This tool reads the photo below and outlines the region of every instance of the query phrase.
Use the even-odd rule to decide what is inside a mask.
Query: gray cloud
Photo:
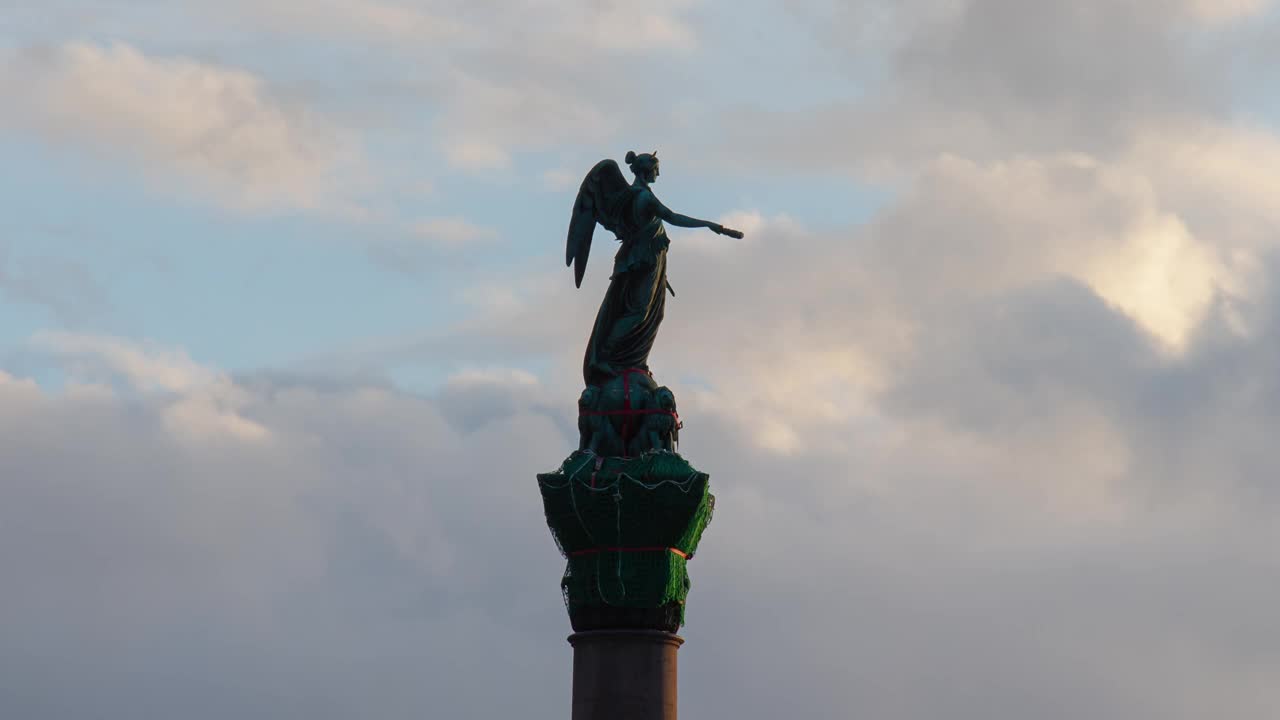
[[[512,481],[530,491],[529,468],[554,461],[519,449],[563,446],[560,433],[536,416],[517,413],[485,428],[513,442],[499,463],[485,449],[484,434],[457,435],[429,402],[370,388],[326,392],[297,386],[255,390],[239,412],[268,431],[267,437],[229,435],[198,421],[176,426],[171,410],[200,393],[191,389],[128,400],[105,389],[75,388],[56,398],[17,381],[5,381],[5,446],[0,452],[4,547],[0,565],[10,591],[2,614],[5,713],[17,716],[74,717],[105,711],[117,716],[158,712],[195,717],[310,715],[341,718],[377,707],[379,715],[408,717],[426,706],[455,707],[487,684],[487,672],[523,676],[521,697],[492,697],[478,707],[483,713],[511,710],[531,694],[548,694],[558,678],[549,666],[537,668],[526,649],[487,660],[488,650],[469,657],[444,648],[496,646],[505,630],[544,636],[542,646],[558,648],[558,558],[537,517],[536,492],[510,493]],[[515,612],[543,617],[525,628]],[[468,539],[480,523],[491,528]],[[68,437],[81,438],[69,452]]]
[[[692,717],[1190,719],[1265,717],[1278,703],[1274,508],[1280,303],[1275,288],[1274,132],[1230,121],[1215,58],[1240,30],[1199,3],[973,3],[847,4],[826,37],[859,37],[878,27],[886,84],[864,98],[814,112],[737,115],[722,127],[729,142],[760,141],[749,162],[862,174],[889,167],[899,192],[867,224],[818,230],[790,218],[738,213],[746,241],[673,231],[671,302],[652,366],[681,397],[683,453],[712,475],[719,511],[695,564],[682,667],[684,713]],[[93,336],[43,335],[38,350],[79,378],[103,383],[51,394],[15,377],[0,383],[0,573],[10,591],[0,606],[0,709],[13,716],[353,717],[564,717],[570,661],[556,583],[561,566],[541,521],[533,477],[567,455],[581,346],[607,276],[604,239],[580,292],[563,271],[495,270],[466,292],[474,314],[420,338],[379,340],[331,362],[365,369],[419,363],[462,368],[435,394],[419,397],[363,375],[329,380],[276,373],[233,378],[176,353]],[[499,146],[556,141],[495,133]],[[507,367],[536,361],[547,369],[543,380]],[[851,54],[849,74],[866,73],[865,55]]]
[[[0,257],[0,285],[11,300],[47,307],[59,322],[70,327],[76,327],[108,310],[110,306],[107,293],[89,268],[75,260],[44,256],[24,259],[5,268],[4,258]]]
[[[12,302],[30,304],[46,308],[57,322],[69,327],[76,327],[109,310],[110,304],[107,292],[90,269],[77,260],[46,255],[24,256],[16,255],[11,251],[9,235],[17,233],[10,229],[0,229],[0,296]]]
[[[1280,589],[1269,577],[1276,531],[1256,502],[1273,491],[1253,483],[1275,452],[1258,442],[1274,424],[1275,405],[1248,391],[1274,356],[1274,340],[1228,336],[1161,370],[1140,332],[1080,285],[1059,281],[1003,298],[1008,314],[969,304],[954,313],[946,363],[911,364],[896,376],[902,384],[882,400],[880,428],[838,424],[845,443],[787,456],[754,443],[732,417],[692,402],[683,451],[712,474],[720,509],[694,570],[682,695],[686,714],[769,718],[788,711],[836,719],[852,708],[880,717],[1094,716],[1140,718],[1249,717],[1278,700],[1268,675],[1279,651],[1270,614]],[[261,377],[242,381],[189,367],[164,387],[132,394],[81,385],[54,396],[16,379],[5,380],[0,453],[0,567],[11,590],[0,617],[7,712],[45,717],[180,712],[187,717],[480,715],[520,711],[532,717],[561,717],[568,699],[568,654],[556,583],[560,564],[540,519],[532,473],[554,466],[572,443],[565,420],[573,401],[518,375],[482,373],[458,377],[440,397],[414,397],[386,387]],[[266,434],[240,435],[171,411],[229,383],[241,400],[233,411]],[[157,367],[185,367],[172,357],[145,354],[123,361],[119,349],[65,338],[49,346],[77,353],[79,373],[137,372],[146,357]],[[1127,458],[1117,475],[1098,459],[1090,438],[1119,443]],[[1205,434],[1210,424],[1230,421],[1233,433]],[[938,385],[930,379],[944,366],[955,380]]]
[[[483,2],[450,0],[299,3],[295,0],[272,0],[268,2],[203,4],[191,11],[209,22],[247,32],[246,43],[268,48],[279,42],[324,42],[364,70],[358,77],[345,75],[307,80],[331,93],[367,98],[372,90],[379,103],[344,103],[344,110],[356,125],[389,125],[400,131],[422,129],[424,101],[435,152],[410,147],[406,152],[421,153],[430,162],[479,173],[510,170],[515,153],[563,152],[566,144],[600,143],[615,137],[638,114],[666,118],[635,99],[646,95],[661,97],[667,88],[642,61],[667,54],[688,57],[700,44],[693,20],[699,0],[659,0],[642,4],[609,0],[576,0],[551,4],[526,0]],[[385,112],[406,102],[406,112]]]
[[[929,1],[894,4],[864,2],[796,13],[846,56],[846,73],[868,87],[868,98],[784,111],[762,105],[733,112],[717,159],[732,164],[741,147],[751,147],[777,167],[832,170],[882,179],[913,171],[945,152],[986,161],[1012,154],[1069,151],[1106,154],[1120,152],[1144,134],[1207,118],[1228,123],[1238,104],[1260,102],[1231,81],[1251,62],[1266,35],[1248,18],[1268,8],[1269,2],[1164,2],[1152,0],[1093,1],[1063,4],[993,0]]]

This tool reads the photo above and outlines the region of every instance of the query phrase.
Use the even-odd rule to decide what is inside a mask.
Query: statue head
[[[651,153],[636,154],[633,150],[627,152],[625,159],[634,175],[646,182],[654,182],[659,175],[659,162],[656,150]]]
[[[669,411],[676,411],[676,404],[673,392],[667,386],[661,386],[654,391],[655,395],[655,401],[658,408]]]

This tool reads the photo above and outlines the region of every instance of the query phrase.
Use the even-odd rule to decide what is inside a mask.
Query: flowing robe
[[[609,287],[599,309],[585,353],[583,372],[586,385],[599,385],[628,368],[648,369],[647,360],[664,314],[666,295],[666,255],[669,242],[662,220],[650,212],[637,217],[637,199],[642,189],[632,187],[627,207],[622,213],[624,223],[619,234],[622,244],[616,256]]]

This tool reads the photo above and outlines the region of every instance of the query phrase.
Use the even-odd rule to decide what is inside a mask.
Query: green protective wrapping
[[[568,564],[561,584],[571,617],[584,608],[608,607],[631,608],[655,608],[678,605],[681,624],[685,600],[690,586],[686,565],[694,553],[714,510],[714,497],[708,491],[709,476],[693,468],[677,452],[657,451],[630,458],[597,456],[587,452],[575,452],[555,472],[537,475],[548,525]]]

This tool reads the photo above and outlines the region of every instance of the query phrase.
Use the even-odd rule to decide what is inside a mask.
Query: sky
[[[0,716],[7,718],[561,718],[569,709],[571,647],[558,584],[563,565],[544,523],[534,475],[555,469],[573,448],[581,354],[609,274],[606,232],[578,290],[561,254],[576,185],[598,159],[657,149],[664,165],[655,193],[672,209],[744,230],[744,240],[673,228],[668,270],[675,291],[649,364],[680,401],[682,455],[710,476],[718,510],[694,562],[681,662],[681,712],[687,718],[933,720],[1258,720],[1280,709],[1280,524],[1280,449],[1280,103],[1269,71],[1280,58],[1280,8],[1271,0],[655,0],[645,3],[604,0],[0,0],[0,194],[0,640]]]

